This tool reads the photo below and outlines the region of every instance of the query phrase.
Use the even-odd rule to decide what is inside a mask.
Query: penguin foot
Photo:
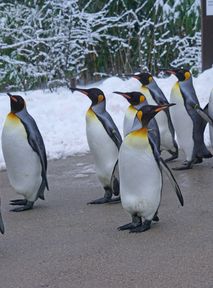
[[[21,207],[19,207],[9,210],[15,212],[19,212],[29,210],[33,208],[34,202],[28,201],[27,200],[27,204]]]
[[[107,203],[111,203],[114,204],[122,202],[121,201],[120,195],[119,197],[114,198],[110,199]]]
[[[104,198],[100,198],[87,203],[88,204],[103,204],[108,203],[113,201],[111,201],[112,199],[111,198],[107,198],[103,197]]]
[[[196,164],[202,163],[203,161],[203,159],[201,157],[197,157],[193,163]]]
[[[137,227],[142,225],[141,217],[136,216],[132,216],[132,222],[119,227],[117,229],[120,231],[128,230],[133,229]]]
[[[131,222],[131,223],[126,224],[117,228],[120,232],[121,231],[133,229],[139,226],[141,226],[141,224],[140,223],[136,224]]]
[[[164,160],[165,162],[169,162],[178,158],[178,153],[170,151],[168,151],[171,155],[172,153],[172,156]]]
[[[25,199],[17,199],[15,200],[10,200],[10,205],[26,205],[27,204],[27,200]]]
[[[149,220],[145,220],[143,224],[137,227],[130,230],[129,233],[139,233],[144,232],[150,229],[151,227],[151,222],[153,222]]]
[[[192,169],[193,164],[192,161],[185,161],[183,165],[184,166],[176,167],[172,168],[172,170],[180,171],[181,170],[185,170]]]

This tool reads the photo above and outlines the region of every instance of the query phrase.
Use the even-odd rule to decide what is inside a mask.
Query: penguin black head
[[[171,106],[176,105],[173,103],[169,104],[157,105],[146,105],[142,107],[142,108],[138,110],[136,115],[137,119],[141,122],[143,127],[147,127],[148,124],[151,119],[159,112],[166,109]]]
[[[78,91],[84,94],[89,97],[92,102],[92,105],[95,105],[105,101],[105,97],[104,92],[97,88],[84,89],[78,88],[71,88],[71,92]]]
[[[114,91],[116,92],[112,92],[120,95],[121,95],[126,98],[128,102],[132,105],[137,105],[145,101],[146,99],[144,95],[140,92],[122,92]]]
[[[17,95],[13,95],[9,93],[7,93],[10,98],[11,111],[12,113],[16,113],[19,112],[25,108],[25,102],[23,98],[21,96]]]
[[[190,69],[180,68],[174,68],[170,69],[167,69],[164,71],[170,74],[174,74],[177,77],[179,81],[184,81],[188,80],[191,76],[191,74],[189,70]]]
[[[143,72],[139,74],[132,75],[132,77],[140,81],[142,85],[147,85],[151,83],[153,79],[153,77],[150,73],[146,72]]]

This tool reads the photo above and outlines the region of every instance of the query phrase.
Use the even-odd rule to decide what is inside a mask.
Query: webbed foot
[[[19,207],[9,210],[15,212],[19,212],[29,210],[33,208],[34,202],[29,201],[25,200],[27,201],[26,205],[22,206],[23,207]]]
[[[15,200],[10,200],[10,205],[26,205],[27,204],[27,200],[25,199],[17,199]]]
[[[153,222],[149,220],[145,220],[143,224],[137,227],[130,230],[129,233],[139,233],[144,232],[150,229],[151,227],[151,222]]]
[[[164,160],[165,162],[169,162],[178,158],[178,152],[173,152],[169,150],[168,152],[172,155],[172,156]]]
[[[142,225],[141,217],[136,216],[132,216],[132,222],[121,226],[117,228],[120,231],[128,230],[133,229],[137,227]]]

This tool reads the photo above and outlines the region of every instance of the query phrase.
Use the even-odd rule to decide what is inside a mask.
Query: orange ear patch
[[[185,75],[185,80],[187,80],[191,77],[191,73],[189,72],[185,72],[184,77]]]
[[[140,103],[144,102],[145,101],[145,97],[144,96],[140,96]]]
[[[99,95],[98,98],[98,103],[102,102],[104,100],[104,96],[103,95]]]

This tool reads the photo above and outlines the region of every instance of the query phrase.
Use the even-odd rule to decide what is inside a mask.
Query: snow
[[[90,105],[90,100],[84,94],[77,92],[72,93],[66,88],[60,88],[52,92],[44,90],[29,91],[25,93],[21,92],[12,93],[14,94],[21,95],[26,101],[28,111],[36,121],[45,143],[48,159],[55,159],[64,158],[77,153],[85,153],[89,151],[86,137],[85,120],[85,114]],[[128,105],[127,101],[120,96],[112,92],[115,91],[122,91],[124,92],[140,90],[140,82],[133,78],[129,79],[122,79],[115,77],[111,77],[104,81],[86,87],[97,87],[102,90],[105,94],[107,102],[107,110],[111,115],[119,129],[122,136],[123,117]],[[213,87],[213,68],[204,72],[197,77],[193,79],[194,84],[201,107],[204,107],[208,102],[211,91]],[[10,109],[10,105],[8,97],[5,92],[0,95],[0,134],[1,134],[4,121],[6,116]],[[172,87],[176,81],[176,77],[173,75],[167,78],[155,78],[158,84],[169,101],[170,92]],[[1,149],[0,150],[0,169],[4,168],[5,165]],[[206,129],[205,136],[205,141],[208,146],[210,143],[208,129]],[[89,170],[84,172],[89,174]]]

